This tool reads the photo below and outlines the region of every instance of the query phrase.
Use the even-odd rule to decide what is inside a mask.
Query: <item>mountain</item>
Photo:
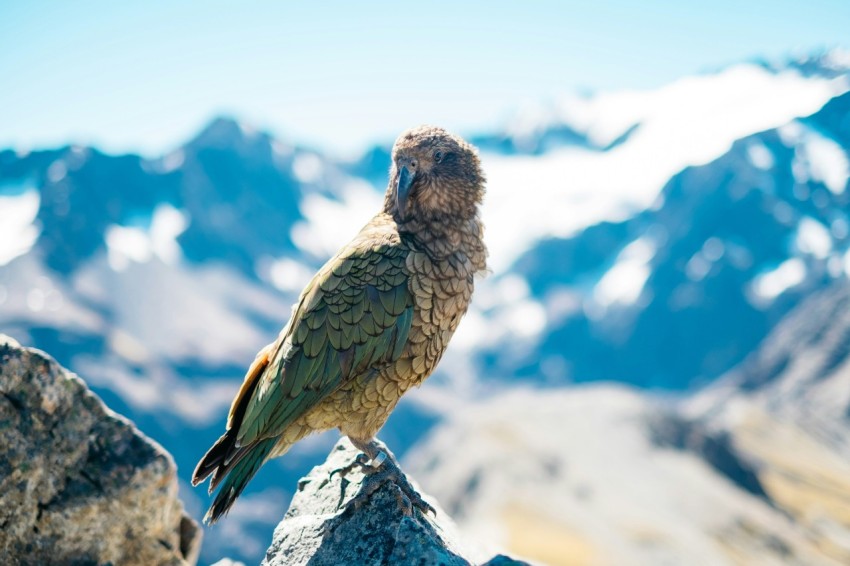
[[[850,172],[850,93],[833,98],[815,114],[735,141],[727,152],[705,165],[688,167],[671,178],[651,207],[623,221],[597,223],[570,237],[543,239],[518,258],[506,277],[520,277],[528,295],[547,313],[544,328],[537,333],[534,346],[517,355],[505,342],[517,340],[516,333],[505,337],[483,352],[483,366],[514,378],[518,375],[558,382],[620,379],[644,387],[684,389],[709,382],[736,365],[760,342],[777,321],[808,294],[846,276],[850,197],[846,191]]]
[[[456,413],[437,426],[408,458],[408,468],[458,518],[463,531],[514,553],[550,564],[642,564],[695,562],[709,564],[842,564],[850,560],[850,480],[850,281],[840,274],[800,300],[736,366],[703,389],[685,397],[660,396],[619,385],[586,384],[571,388],[511,389]],[[835,119],[844,97],[824,108],[825,123],[844,127],[850,120]],[[846,252],[834,242],[843,269]],[[846,140],[846,130],[834,130],[836,139]]]
[[[691,405],[691,412],[708,415],[721,422],[734,418],[735,405],[743,400],[784,421],[796,423],[832,451],[845,459],[850,455],[850,283],[843,279],[806,299],[777,325],[755,351],[739,365],[696,396]]]
[[[845,565],[850,557],[850,282],[840,277],[793,308],[743,361],[704,389],[684,397],[662,396],[617,384],[587,384],[565,388],[511,388],[484,401],[473,403],[445,419],[407,457],[406,466],[456,519],[464,533],[509,552],[548,564],[768,564]]]
[[[722,428],[703,416],[687,416],[680,405],[621,385],[589,384],[570,388],[534,390],[511,389],[482,402],[473,403],[438,426],[406,459],[405,465],[458,522],[462,533],[516,556],[548,565],[742,564],[836,566],[849,560],[847,498],[850,493],[850,464],[796,426],[744,403],[746,417]]]
[[[679,81],[656,90],[571,96],[520,112],[502,128],[491,127],[470,138],[480,145],[489,186],[484,212],[493,273],[479,283],[474,303],[437,372],[426,387],[405,397],[380,436],[400,455],[413,450],[428,431],[475,399],[522,382],[555,385],[605,379],[678,391],[714,379],[740,362],[805,295],[843,277],[843,255],[847,246],[846,186],[848,66],[836,54],[782,64],[747,63]],[[203,450],[220,434],[229,403],[256,351],[277,335],[298,292],[319,265],[354,234],[380,204],[390,158],[388,144],[366,149],[360,159],[348,162],[255,129],[232,118],[218,118],[182,146],[159,158],[104,154],[95,148],[74,146],[30,152],[0,151],[0,330],[26,344],[50,351],[62,364],[87,376],[97,393],[175,455],[189,512],[199,517],[208,500],[185,481]],[[205,539],[202,562],[226,555],[256,562],[299,477],[320,460],[336,438],[332,433],[309,440],[262,470],[232,514]]]

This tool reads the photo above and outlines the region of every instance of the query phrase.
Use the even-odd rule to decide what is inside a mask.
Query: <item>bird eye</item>
[[[440,163],[442,161],[443,157],[443,155],[441,151],[436,151],[433,158],[436,163]]]

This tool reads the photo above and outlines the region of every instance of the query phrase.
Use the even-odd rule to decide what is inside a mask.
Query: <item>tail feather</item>
[[[240,390],[233,402],[228,419],[226,431],[207,452],[197,465],[192,478],[192,484],[196,486],[212,474],[209,490],[210,494],[226,478],[223,486],[204,520],[212,524],[227,511],[266,459],[276,443],[277,439],[262,440],[246,446],[238,446],[237,435],[248,404],[269,362],[269,357],[278,345],[277,341],[262,349],[250,367]]]
[[[212,493],[218,486],[225,477],[254,447],[254,445],[249,445],[251,446],[241,447],[231,452],[228,456],[213,472],[208,492]]]
[[[220,466],[226,461],[235,444],[235,437],[229,429],[225,434],[220,437],[199,462],[194,470],[191,482],[194,487],[203,481]]]
[[[232,461],[227,464],[228,470],[224,472],[226,478],[213,503],[203,519],[206,524],[213,524],[226,514],[252,478],[265,461],[276,443],[277,439],[265,439],[250,447],[245,447],[239,450],[244,452],[238,461]],[[219,473],[217,468],[216,475]]]
[[[196,486],[212,474],[212,478],[209,487],[209,493],[215,490],[218,485],[231,469],[235,466],[249,453],[253,446],[236,447],[236,432],[231,429],[226,432],[209,450],[197,465],[192,478],[192,485]]]

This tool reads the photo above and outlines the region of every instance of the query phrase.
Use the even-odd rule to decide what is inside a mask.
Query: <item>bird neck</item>
[[[453,255],[462,255],[469,259],[477,272],[486,270],[487,250],[483,240],[483,225],[477,213],[470,218],[448,217],[413,218],[403,221],[397,221],[398,230],[402,237],[410,238],[415,246],[435,259],[443,259]]]

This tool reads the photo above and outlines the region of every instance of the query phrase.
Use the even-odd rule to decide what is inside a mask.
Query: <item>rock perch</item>
[[[167,452],[136,429],[130,422],[108,409],[86,386],[82,380],[62,368],[53,359],[40,351],[24,348],[6,336],[0,335],[0,553],[4,565],[55,564],[175,565],[196,564],[202,536],[196,522],[185,513],[179,499],[175,464]]]
[[[262,566],[321,566],[414,564],[421,566],[464,566],[481,563],[475,549],[464,547],[452,521],[434,500],[422,494],[437,511],[436,516],[421,514],[417,509],[411,518],[402,512],[394,492],[397,488],[392,482],[382,484],[359,509],[345,507],[371,480],[356,467],[343,478],[331,472],[353,462],[359,453],[345,437],[335,445],[326,461],[300,480],[297,491],[285,517],[275,530],[272,544]],[[497,556],[486,562],[486,566],[509,566],[526,564],[503,556]]]

